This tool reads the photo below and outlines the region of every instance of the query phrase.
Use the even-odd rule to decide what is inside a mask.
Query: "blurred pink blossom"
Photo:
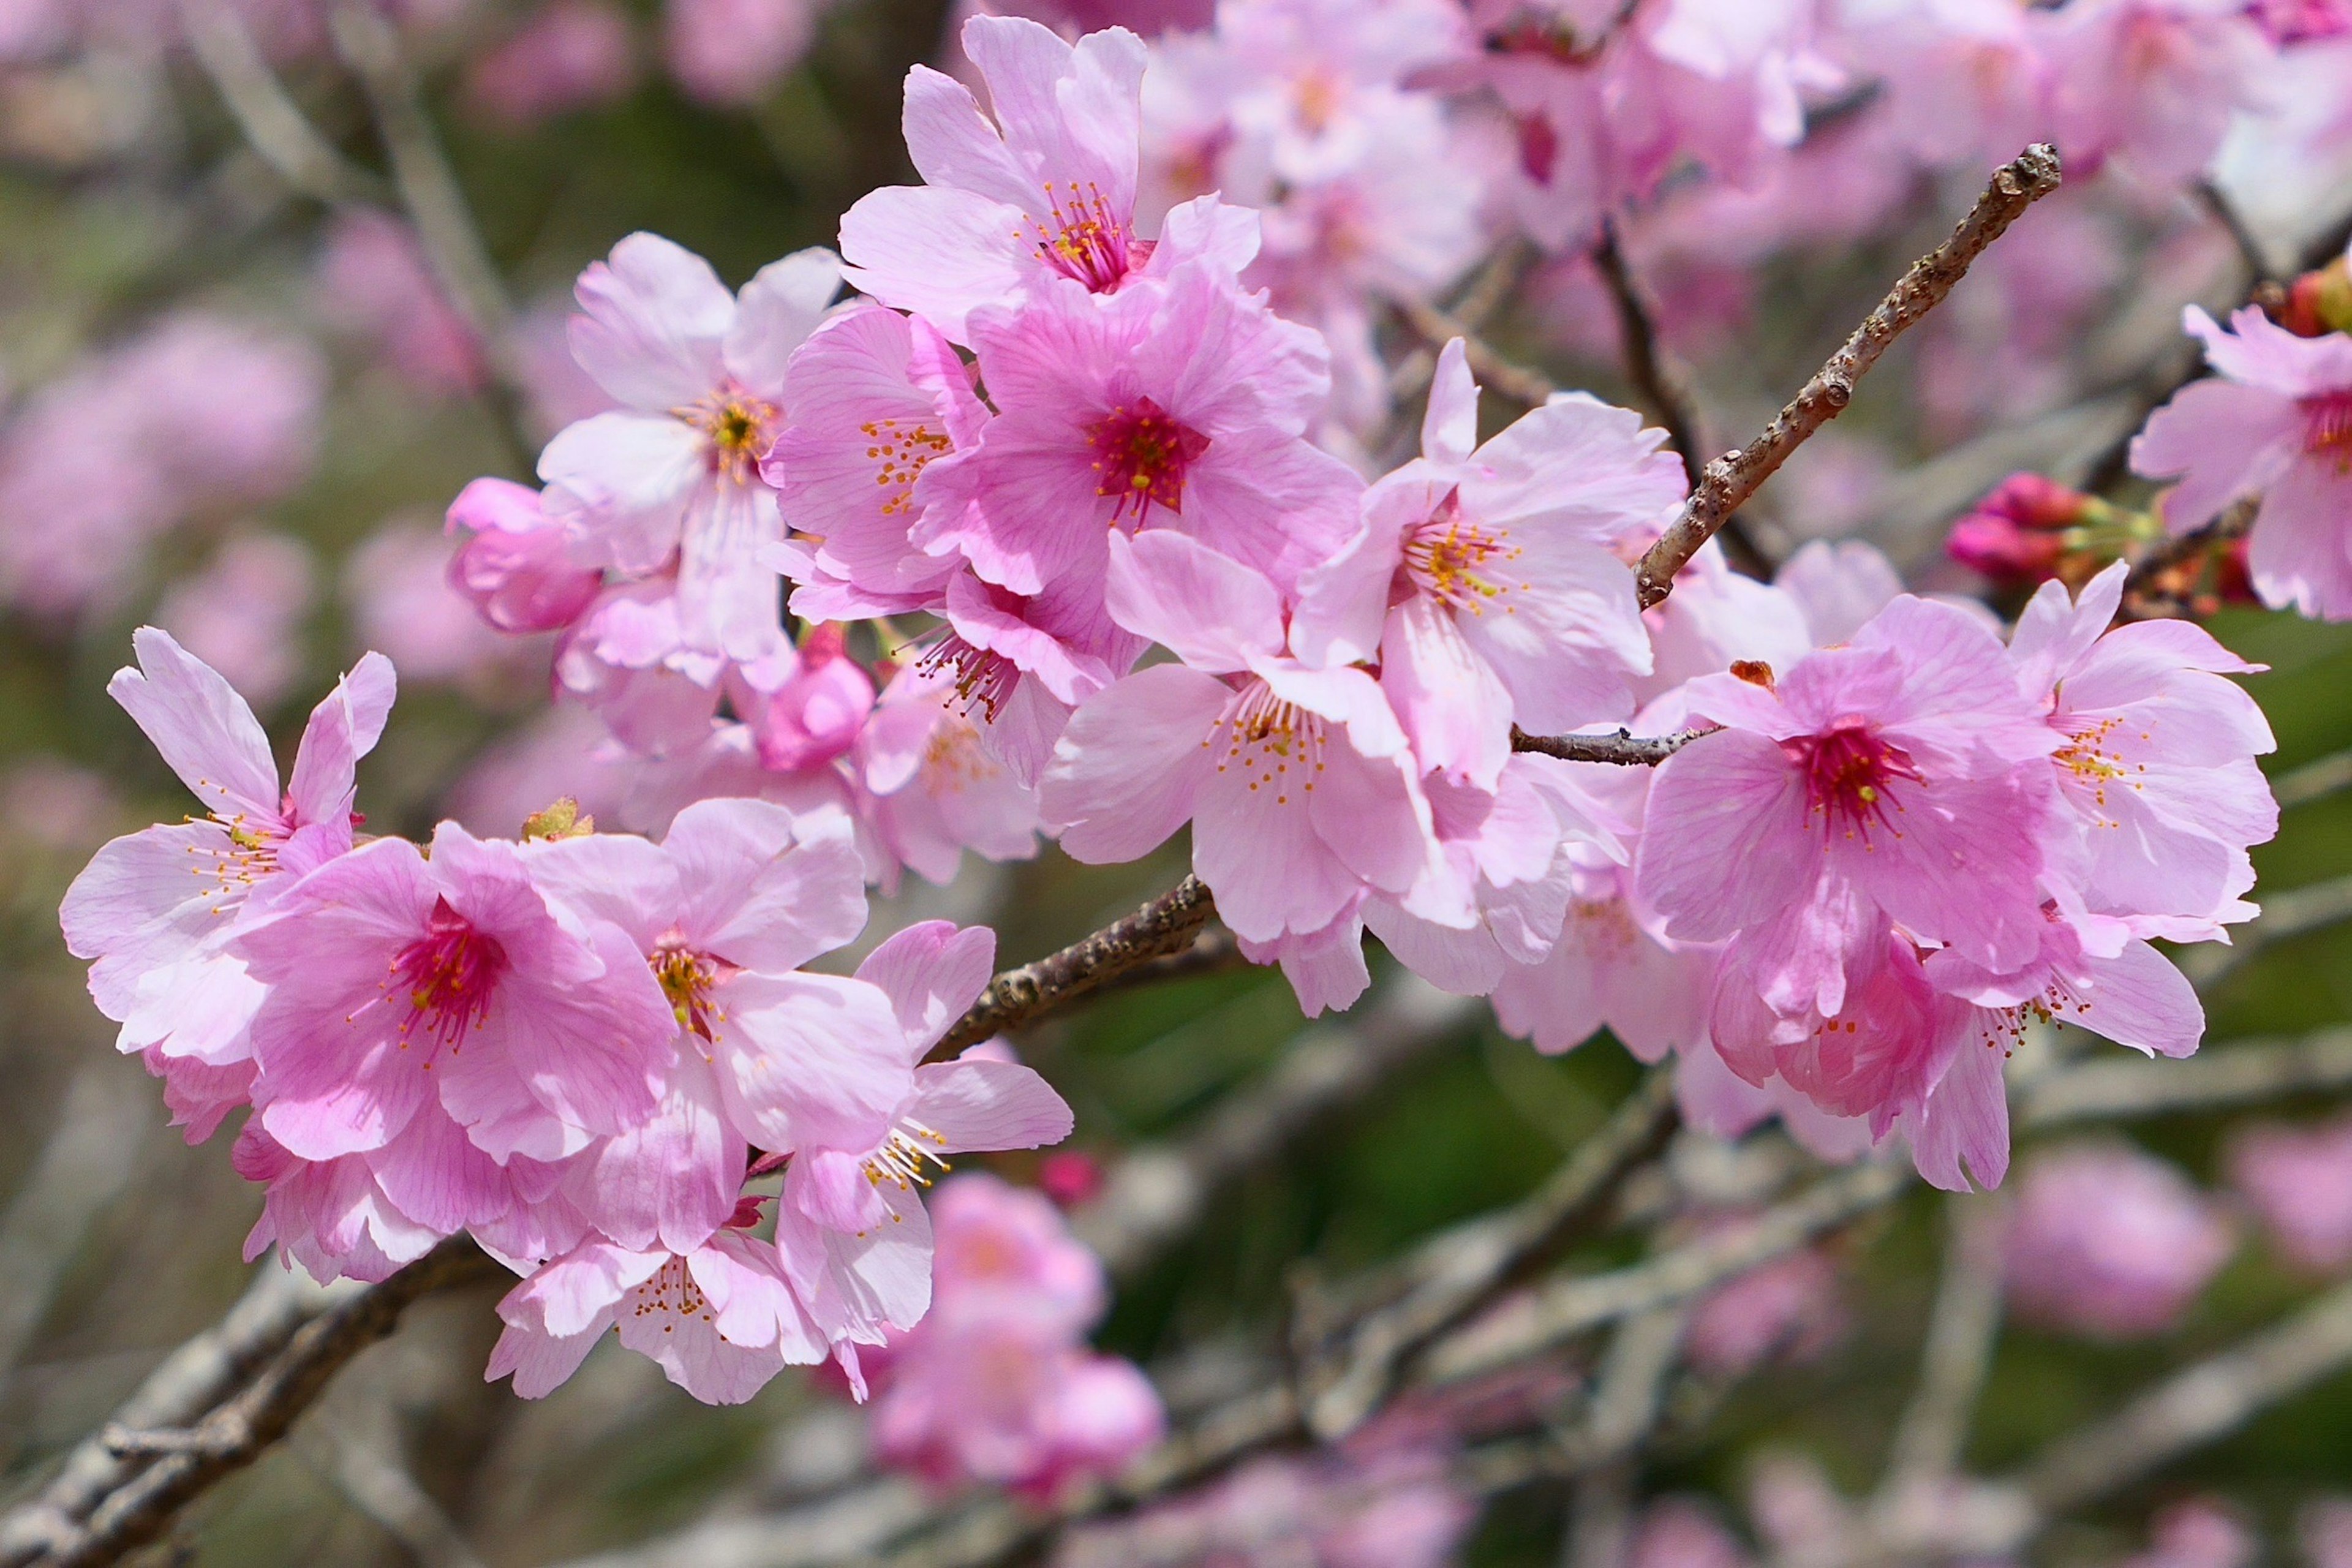
[[[1634,1528],[1627,1553],[1627,1568],[1748,1568],[1753,1557],[1706,1502],[1689,1497],[1664,1497],[1650,1504]]]
[[[300,626],[315,601],[318,576],[313,555],[306,545],[283,534],[251,534],[224,543],[203,572],[174,585],[156,607],[154,622],[173,635],[189,652],[215,668],[260,710],[272,709],[301,671]]]
[[[1023,16],[1050,26],[1071,37],[1120,26],[1149,38],[1168,31],[1205,29],[1214,18],[1217,0],[977,0],[970,7],[981,14]]]
[[[469,100],[484,116],[511,128],[525,129],[574,110],[600,106],[626,96],[636,76],[628,15],[610,0],[551,0],[502,43],[476,58],[467,68],[464,89]]]
[[[1800,1363],[1819,1358],[1843,1334],[1849,1318],[1841,1297],[1838,1269],[1827,1253],[1810,1247],[1740,1275],[1706,1298],[1695,1311],[1687,1331],[1686,1349],[1693,1364],[1712,1376],[1739,1378],[1777,1359]]]
[[[2145,1551],[2126,1559],[2120,1568],[2248,1568],[2261,1553],[2261,1542],[2237,1511],[2216,1498],[2190,1498],[2164,1508],[2151,1520],[2149,1544]]]
[[[559,703],[477,757],[447,793],[447,809],[454,817],[480,837],[519,834],[526,819],[562,796],[576,799],[584,814],[610,822],[619,819],[636,770],[595,714],[579,706]]]
[[[356,640],[385,652],[408,679],[428,682],[464,680],[513,671],[530,661],[530,646],[490,629],[446,580],[451,546],[427,514],[402,513],[389,519],[350,553],[341,577]]]
[[[121,805],[117,793],[103,776],[54,756],[37,753],[13,764],[0,777],[0,817],[12,830],[49,849],[87,854],[110,836],[109,830]]]
[[[407,225],[376,211],[353,211],[337,218],[318,267],[321,310],[331,322],[371,340],[398,374],[423,392],[443,395],[467,394],[483,385],[487,374],[481,348],[468,325],[447,303]]]
[[[2316,1499],[2303,1509],[2297,1521],[2297,1533],[2305,1557],[2312,1568],[2352,1568],[2352,1499],[2337,1496]]]
[[[814,40],[818,16],[832,0],[666,0],[665,50],[672,75],[690,96],[715,104],[741,104],[757,100],[804,56]]]
[[[2020,1316],[2051,1328],[2102,1339],[2125,1340],[2160,1334],[2176,1324],[2226,1261],[2234,1246],[2230,1226],[2218,1207],[2196,1188],[2178,1167],[2124,1143],[2084,1143],[2041,1153],[2029,1163],[2021,1182],[2007,1242],[2007,1277],[2011,1300]]]
[[[2232,1141],[2227,1162],[2231,1184],[2250,1204],[2281,1252],[2301,1268],[2331,1274],[2352,1264],[2352,1118],[2305,1127],[2272,1123],[2245,1129]]]

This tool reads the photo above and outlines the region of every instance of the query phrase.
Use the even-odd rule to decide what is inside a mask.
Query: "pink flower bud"
[[[1958,563],[2003,584],[2032,584],[2050,579],[2070,545],[2064,532],[2084,522],[2096,504],[2091,498],[2037,475],[2019,472],[2005,480],[1954,524],[1947,544],[1948,552]]]
[[[447,512],[447,531],[471,531],[471,536],[450,563],[446,577],[452,588],[472,602],[484,620],[501,631],[523,634],[562,628],[578,618],[600,587],[600,574],[570,563],[562,528],[543,516],[539,493],[526,486],[485,477],[466,486]]]
[[[1106,1177],[1101,1163],[1095,1156],[1083,1151],[1070,1150],[1050,1152],[1042,1161],[1037,1173],[1037,1184],[1061,1209],[1071,1209],[1088,1202],[1101,1191]]]

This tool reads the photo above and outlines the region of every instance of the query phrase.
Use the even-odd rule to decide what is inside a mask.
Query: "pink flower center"
[[[1058,191],[1049,181],[1045,187],[1049,217],[1045,220],[1032,219],[1039,237],[1034,254],[1047,266],[1097,293],[1112,292],[1149,252],[1149,247],[1132,239],[1125,221],[1115,213],[1097,187],[1089,183],[1083,193],[1075,182]]]
[[[1098,474],[1097,496],[1116,498],[1114,519],[1127,515],[1131,505],[1139,523],[1153,503],[1181,514],[1184,481],[1189,467],[1206,454],[1211,440],[1181,424],[1150,397],[1139,397],[1130,405],[1121,405],[1093,425],[1087,435],[1088,446],[1097,455],[1093,467]]]
[[[466,1033],[484,1021],[508,963],[502,947],[450,906],[446,898],[437,898],[424,935],[404,947],[392,963],[394,973],[408,994],[414,1012],[400,1026],[404,1045],[420,1020],[437,1051],[458,1048]]]
[[[1251,793],[1272,790],[1277,805],[1289,805],[1295,791],[1302,801],[1326,766],[1323,757],[1328,739],[1324,719],[1276,696],[1263,679],[1252,677],[1229,703],[1202,746],[1212,746],[1222,731],[1227,748],[1216,772],[1240,771]]]
[[[714,1321],[714,1312],[682,1258],[673,1255],[666,1260],[655,1276],[632,1292],[631,1312],[636,1319],[661,1318],[664,1333],[674,1332],[677,1321],[699,1320],[707,1323]]]
[[[705,438],[705,458],[713,473],[740,484],[751,479],[759,461],[772,445],[782,411],[776,405],[744,390],[730,380],[719,390],[694,404],[671,410],[672,415],[700,431]]]
[[[923,653],[916,667],[926,676],[951,679],[959,710],[967,717],[976,705],[988,721],[993,722],[1003,704],[1010,700],[1022,675],[1019,667],[1003,655],[976,647],[952,632]]]
[[[952,1168],[941,1153],[948,1144],[945,1135],[918,1121],[902,1118],[885,1140],[862,1163],[870,1183],[877,1187],[887,1183],[905,1193],[929,1186],[934,1179],[931,1167],[943,1175]]]
[[[2340,470],[2352,467],[2352,391],[2337,391],[2301,399],[2301,406],[2306,420],[2305,440],[2306,454],[2332,458]]]
[[[1805,772],[1809,818],[1817,812],[1822,819],[1824,842],[1842,826],[1848,839],[1860,837],[1867,847],[1874,821],[1899,839],[1902,836],[1888,815],[1889,808],[1899,815],[1905,808],[1889,789],[1895,779],[1925,783],[1907,753],[1885,741],[1860,718],[1843,719],[1823,734],[1801,737],[1783,742],[1784,752]]]
[[[725,1013],[711,1000],[711,991],[721,976],[719,961],[688,947],[681,937],[672,934],[661,940],[648,962],[680,1026],[708,1042],[715,1040],[716,1026],[725,1020]]]
[[[1456,495],[1450,495],[1432,517],[1410,530],[1403,542],[1401,570],[1412,587],[1454,608],[1483,616],[1489,604],[1506,597],[1515,584],[1501,574],[1522,554],[1504,531],[1486,529],[1464,518]],[[1516,613],[1512,605],[1502,605],[1504,614]]]

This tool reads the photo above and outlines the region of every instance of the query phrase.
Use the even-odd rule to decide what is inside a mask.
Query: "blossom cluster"
[[[445,821],[427,846],[359,833],[354,768],[380,738],[394,695],[392,666],[371,654],[315,710],[284,782],[252,712],[227,682],[163,632],[146,628],[110,689],[206,812],[110,842],[68,892],[62,923],[124,1051],[141,1054],[194,1142],[244,1110],[232,1163],[267,1193],[247,1255],[273,1244],[318,1279],[380,1279],[461,1230],[524,1278],[499,1308],[507,1325],[489,1366],[533,1397],[564,1381],[607,1328],[703,1400],[746,1400],[782,1367],[835,1359],[856,1381],[858,1351],[920,1321],[929,1304],[932,1237],[920,1191],[959,1152],[1052,1143],[1070,1131],[1070,1110],[1040,1077],[997,1053],[923,1062],[991,978],[993,936],[934,921],[898,931],[845,976],[803,967],[857,938],[867,916],[862,870],[845,817],[751,800],[704,801],[679,813],[660,841],[604,833],[556,809],[520,842],[480,839]],[[746,1182],[782,1169],[781,1192],[751,1194]]]

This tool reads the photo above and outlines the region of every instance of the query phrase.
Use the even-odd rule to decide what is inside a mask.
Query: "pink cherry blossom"
[[[515,846],[478,840],[446,821],[435,833],[429,861],[404,839],[377,839],[309,874],[230,945],[268,993],[252,1021],[253,1053],[261,1069],[254,1089],[262,1129],[296,1156],[315,1161],[384,1148],[428,1105],[444,1109],[491,1158],[560,1159],[643,1120],[657,1106],[677,1030],[659,985],[618,927],[584,921],[543,897]]]
[[[1065,851],[1083,862],[1109,863],[1139,858],[1191,820],[1194,869],[1215,893],[1221,916],[1244,941],[1265,942],[1324,931],[1369,889],[1404,897],[1414,912],[1444,915],[1460,900],[1438,857],[1433,824],[1407,740],[1378,683],[1360,669],[1312,668],[1285,651],[1281,604],[1272,582],[1187,538],[1162,531],[1113,541],[1109,591],[1114,616],[1177,653],[1183,664],[1146,667],[1092,699],[1075,714],[1042,784],[1041,805]]]
[[[2213,0],[2085,0],[2049,13],[2042,40],[2053,68],[2054,121],[2061,143],[2087,163],[2113,159],[2137,179],[2158,189],[2176,189],[2193,182],[2219,149],[2234,110],[2260,103],[2257,83],[2276,60],[2267,38],[2240,5]]]
[[[729,1229],[683,1254],[657,1248],[633,1250],[596,1237],[533,1273],[499,1302],[499,1313],[507,1325],[491,1354],[486,1378],[511,1377],[518,1395],[541,1398],[572,1376],[604,1333],[615,1330],[621,1343],[654,1360],[672,1382],[707,1404],[740,1404],[751,1398],[787,1364],[810,1365],[825,1360],[829,1346],[794,1295],[774,1247],[740,1230]]]
[[[658,663],[709,688],[725,660],[746,664],[775,654],[782,640],[773,576],[757,557],[780,533],[773,495],[757,468],[786,416],[781,403],[785,362],[818,322],[838,287],[838,264],[828,251],[802,251],[765,268],[732,297],[705,261],[667,240],[638,233],[583,273],[575,290],[583,311],[571,327],[573,353],[620,408],[570,425],[551,442],[539,461],[546,513],[566,528],[577,563],[639,574],[661,573],[675,560],[673,626]]]
[[[1694,1310],[1685,1343],[1693,1364],[1710,1376],[1726,1379],[1744,1378],[1772,1361],[1801,1363],[1819,1359],[1849,1328],[1837,1265],[1822,1249],[1810,1247],[1742,1274],[1706,1296]]]
[[[2151,1520],[2148,1549],[2123,1560],[2126,1568],[2250,1568],[2262,1555],[2263,1542],[2237,1510],[2216,1498],[2194,1497],[2167,1505]]]
[[[501,43],[473,58],[467,68],[464,89],[468,101],[485,117],[511,128],[523,130],[566,112],[609,103],[627,94],[636,74],[628,15],[609,0],[550,0]]]
[[[1025,16],[1077,36],[1113,27],[1126,27],[1149,38],[1167,31],[1204,28],[1213,22],[1215,0],[988,0],[979,7],[983,14]]]
[[[234,938],[256,917],[266,918],[306,873],[351,850],[355,767],[380,736],[395,690],[393,668],[381,655],[368,654],[313,711],[284,791],[266,736],[245,701],[225,679],[159,630],[142,627],[132,637],[140,666],[118,671],[108,688],[206,810],[205,817],[117,838],[101,849],[67,893],[60,913],[67,943],[76,956],[94,960],[89,986],[100,1011],[122,1025],[117,1047],[148,1054],[149,1066],[192,1063],[172,1074],[194,1137],[207,1136],[252,1070],[250,1026],[264,991],[235,948]]]
[[[321,310],[334,325],[372,341],[392,370],[419,391],[437,396],[468,395],[484,386],[488,373],[480,342],[436,282],[412,229],[404,222],[369,208],[338,216],[318,266]]]
[[[1424,766],[1490,792],[1507,756],[1513,722],[1531,733],[1556,734],[1633,712],[1629,679],[1649,673],[1650,654],[1630,573],[1608,548],[1620,534],[1654,523],[1684,493],[1680,464],[1635,415],[1571,395],[1534,411],[1475,450],[1477,393],[1459,339],[1442,356],[1423,428],[1423,458],[1398,469],[1365,493],[1361,530],[1337,557],[1307,578],[1294,637],[1302,657],[1319,663],[1379,658],[1382,682]]]
[[[219,671],[235,688],[265,710],[274,708],[301,670],[300,627],[315,599],[317,573],[310,551],[298,541],[282,534],[249,534],[225,542],[201,572],[177,584],[156,606],[154,620],[194,656]]]
[[[843,217],[841,240],[849,282],[882,302],[922,315],[955,342],[975,343],[971,315],[986,306],[1003,307],[1051,282],[1063,281],[1097,294],[1113,293],[1141,274],[1163,274],[1176,261],[1205,255],[1229,275],[1247,263],[1257,244],[1254,221],[1207,198],[1172,213],[1156,243],[1139,233],[1136,203],[1144,46],[1133,34],[1117,28],[1087,35],[1073,47],[1036,22],[1019,17],[975,16],[962,25],[961,45],[987,84],[996,119],[992,124],[968,87],[920,65],[908,74],[904,123],[908,152],[924,185],[884,188],[861,198]]]
[[[562,528],[545,515],[541,496],[528,487],[491,477],[469,482],[447,509],[446,531],[466,541],[447,566],[448,585],[474,604],[483,621],[501,632],[526,633],[553,630],[570,625],[585,610],[602,583],[599,574],[572,565]]]
[[[1643,1510],[1627,1546],[1627,1568],[1748,1568],[1754,1559],[1741,1542],[1727,1529],[1711,1508],[1695,1498],[1667,1497],[1649,1504]]]
[[[2007,1279],[2011,1301],[2021,1316],[2052,1328],[2115,1341],[2162,1334],[2177,1324],[2234,1249],[2229,1225],[2175,1166],[2124,1144],[2092,1143],[2052,1151],[2029,1163],[2018,1192],[2007,1245]]]
[[[1965,613],[1907,597],[1896,599],[1841,647],[1811,654],[1768,688],[1725,674],[1691,682],[1688,710],[1725,728],[1687,746],[1658,769],[1636,863],[1638,886],[1678,941],[1741,940],[1741,958],[1764,1008],[1783,1021],[1766,1033],[1782,1038],[1804,1018],[1832,1018],[1845,1011],[1849,961],[1881,969],[1890,918],[1913,936],[2001,972],[2031,962],[2042,942],[2041,828],[2054,807],[2055,787],[2045,762],[2061,739],[2019,698],[2000,643]]]
[[[2298,1267],[2316,1272],[2335,1273],[2352,1264],[2352,1123],[2340,1120],[2306,1127],[2270,1123],[2244,1129],[2231,1139],[2227,1161],[2231,1184],[2251,1205],[2278,1250]]]
[[[913,1328],[929,1305],[934,1233],[919,1194],[955,1154],[978,1150],[1037,1147],[1066,1138],[1074,1122],[1068,1107],[1033,1069],[976,1049],[951,1062],[922,1065],[922,1058],[984,990],[992,975],[993,933],[929,921],[904,930],[876,949],[859,967],[858,979],[889,996],[902,1032],[900,1096],[878,1130],[864,1136],[830,1137],[797,1156],[788,1170],[777,1224],[804,1293],[831,1334],[874,1342],[881,1330]]]
[[[673,75],[692,97],[719,105],[754,103],[804,56],[814,38],[818,17],[832,0],[666,0],[664,37],[667,58]]]
[[[1360,482],[1351,470],[1303,438],[1328,388],[1328,359],[1315,333],[1274,316],[1260,297],[1244,294],[1202,261],[1179,265],[1164,282],[1096,300],[1072,285],[1045,289],[1017,308],[991,307],[974,313],[971,336],[996,414],[973,448],[933,460],[919,484],[918,500],[929,506],[918,542],[961,549],[983,580],[1027,595],[1066,575],[1098,582],[1108,531],[1176,529],[1289,586],[1308,565],[1328,559],[1353,530]]]
[[[2263,603],[2327,620],[2352,618],[2352,538],[2344,521],[2352,511],[2352,338],[2337,332],[2316,338],[2295,337],[2252,307],[2237,311],[2225,330],[2194,305],[2184,311],[2185,329],[2202,340],[2216,377],[2190,384],[2152,416],[2130,449],[2134,470],[2151,479],[2180,480],[2163,503],[2164,521],[2177,537],[2207,524],[2235,500],[2259,497],[2247,563]]]
[[[2150,621],[2107,629],[2119,604],[2128,569],[2120,562],[2100,574],[2071,604],[2062,584],[2044,584],[2021,617],[2010,648],[2021,689],[2065,742],[2053,755],[2062,802],[2080,826],[2088,864],[2079,886],[2090,907],[2103,912],[2205,923],[2202,932],[2186,924],[2161,931],[2178,940],[2219,933],[2218,922],[2249,918],[2251,908],[2240,900],[2254,880],[2247,847],[2275,836],[2278,810],[2255,758],[2275,749],[2270,728],[2251,695],[2225,676],[2260,670],[2185,620]]]
[[[981,727],[967,716],[951,676],[920,664],[894,675],[857,739],[856,763],[873,800],[874,828],[894,860],[940,886],[952,882],[966,848],[992,862],[1025,859],[1035,855],[1040,824],[1036,794],[990,746]]]

